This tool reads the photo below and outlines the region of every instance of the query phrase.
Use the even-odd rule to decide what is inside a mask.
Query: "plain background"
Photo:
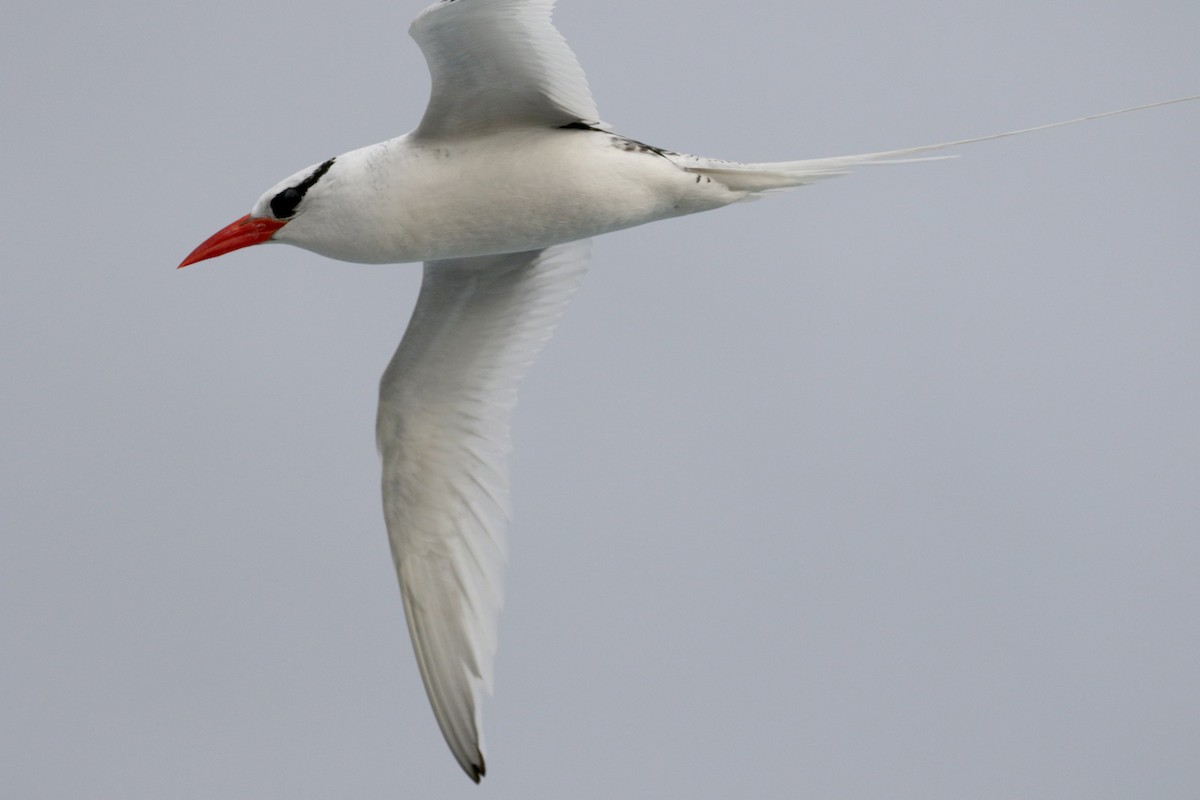
[[[490,775],[476,788],[457,769],[432,720],[410,649],[381,519],[373,430],[376,381],[407,323],[420,268],[345,265],[282,246],[255,248],[176,272],[185,254],[294,169],[410,129],[424,109],[428,74],[405,29],[423,2],[133,3],[11,3],[0,31],[0,679],[0,795],[9,798],[1195,798],[1200,791],[1200,423],[1200,101],[968,148],[957,161],[875,169],[771,199],[608,236],[596,242],[591,276],[522,390],[513,463],[515,512],[495,697],[485,708]],[[747,161],[866,152],[983,134],[1200,92],[1200,4],[1185,2],[690,3],[564,0],[556,19],[583,62],[604,117],[628,136],[678,150]]]

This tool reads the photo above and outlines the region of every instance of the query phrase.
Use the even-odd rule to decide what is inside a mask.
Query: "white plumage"
[[[438,140],[491,132],[502,127],[564,125],[579,121],[598,126],[599,114],[579,62],[551,21],[554,0],[445,0],[425,9],[413,22],[409,30],[427,59],[432,79],[432,92],[426,112],[414,134],[423,139]]]
[[[382,378],[376,435],[383,463],[384,510],[413,644],[436,717],[456,757],[469,775],[483,774],[479,713],[482,688],[491,689],[492,663],[496,648],[496,617],[502,601],[501,570],[505,555],[504,530],[509,518],[507,458],[510,447],[509,425],[519,382],[549,336],[586,271],[588,242],[575,242],[539,251],[427,263],[420,295],[405,337]]]
[[[674,153],[617,135],[601,121],[581,67],[550,19],[554,0],[441,0],[418,15],[410,30],[429,62],[433,94],[418,129],[401,137],[349,152],[296,173],[265,192],[249,213],[201,244],[180,266],[267,241],[286,242],[346,261],[383,263],[425,261],[424,283],[408,329],[382,380],[376,433],[382,460],[385,517],[417,660],[438,723],[460,766],[476,781],[485,773],[479,704],[490,688],[509,514],[507,464],[510,420],[519,383],[585,275],[588,237],[648,222],[717,208],[747,198],[844,174],[856,166],[923,160],[936,150],[1137,110],[1133,108],[984,137],[884,152],[785,162],[746,164]]]

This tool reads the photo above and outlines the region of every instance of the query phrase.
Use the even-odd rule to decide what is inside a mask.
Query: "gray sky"
[[[872,170],[775,198],[598,239],[590,277],[524,387],[515,427],[514,522],[494,700],[485,709],[490,773],[481,788],[462,776],[436,730],[412,656],[383,529],[373,437],[376,382],[405,325],[420,277],[416,266],[349,266],[283,246],[255,248],[176,272],[178,260],[294,169],[411,128],[424,108],[428,75],[405,28],[424,3],[213,2],[194,4],[14,3],[0,29],[3,283],[0,314],[0,796],[43,798],[1193,798],[1200,787],[1200,588],[1200,223],[1200,102],[967,148],[959,161]],[[693,3],[563,0],[557,21],[583,62],[603,115],[624,134],[674,149],[748,161],[835,155],[991,133],[1200,91],[1197,3],[838,3]]]

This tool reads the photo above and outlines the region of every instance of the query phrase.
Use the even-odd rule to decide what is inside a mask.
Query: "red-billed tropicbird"
[[[254,244],[283,241],[343,261],[378,263],[425,261],[423,284],[409,326],[382,379],[377,423],[385,517],[413,646],[436,719],[458,763],[476,783],[486,773],[481,740],[481,692],[490,691],[509,507],[506,458],[517,386],[585,274],[589,237],[674,216],[712,210],[735,202],[845,174],[853,167],[924,159],[930,151],[1187,100],[1182,98],[1017,131],[902,150],[788,162],[738,163],[681,154],[622,137],[601,121],[581,67],[550,19],[554,0],[441,0],[419,14],[409,30],[427,59],[432,78],[432,96],[418,128],[403,136],[343,154],[295,173],[263,194],[248,213],[195,248],[180,267]]]

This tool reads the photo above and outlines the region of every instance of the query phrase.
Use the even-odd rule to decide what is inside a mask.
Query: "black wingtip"
[[[468,776],[472,779],[474,783],[479,784],[484,776],[486,775],[486,765],[481,756],[478,764],[472,764],[468,772]]]

